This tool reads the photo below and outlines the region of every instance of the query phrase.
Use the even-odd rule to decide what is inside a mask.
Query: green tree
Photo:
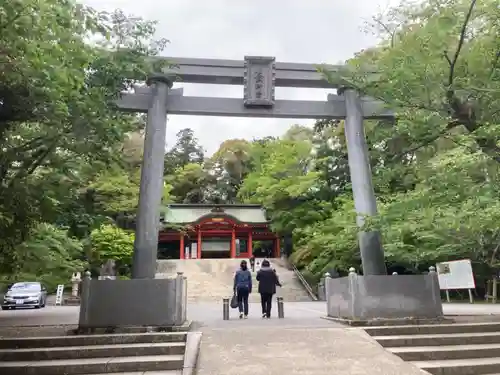
[[[397,267],[405,272],[420,272],[436,262],[464,258],[472,259],[479,285],[498,265],[499,238],[497,229],[498,169],[497,131],[499,120],[498,102],[500,91],[498,5],[493,1],[454,0],[450,1],[435,0],[400,5],[375,18],[371,27],[381,38],[377,46],[361,52],[348,62],[348,68],[340,74],[325,73],[326,78],[333,81],[341,80],[367,94],[384,101],[397,112],[396,124],[366,121],[366,130],[375,188],[379,202],[380,215],[368,222],[367,226],[377,226],[382,232],[388,267]],[[359,259],[352,199],[346,188],[340,196],[334,197],[334,208],[326,219],[295,228],[296,250],[292,259],[316,278],[331,266],[343,271],[359,264]],[[321,155],[317,151],[314,161],[322,181],[329,181],[330,176],[322,166]],[[338,157],[345,151],[342,123],[337,123]],[[317,132],[319,144],[332,137],[321,133],[331,125],[319,121]]]
[[[86,189],[85,194],[90,194],[94,204],[95,211],[110,217],[114,217],[118,214],[124,214],[129,215],[135,213],[138,203],[140,176],[140,170],[137,170],[130,174],[119,168],[104,171],[98,175],[94,180]]]
[[[250,152],[251,146],[248,141],[240,139],[231,139],[223,142],[218,149],[205,165],[208,170],[213,182],[212,196],[207,199],[217,202],[235,203],[239,189],[243,180],[249,172],[250,168]]]
[[[479,149],[496,161],[500,163],[500,151],[496,145],[500,120],[500,60],[498,52],[500,47],[500,27],[498,23],[500,12],[496,0],[477,1],[473,0],[431,0],[417,3],[406,3],[376,17],[371,28],[382,37],[381,45],[361,52],[349,62],[349,68],[339,76],[325,72],[328,79],[335,80],[341,79],[373,97],[381,99],[398,112],[398,122],[392,130],[402,146],[402,152],[395,156],[399,158],[414,154],[423,148],[432,153],[442,140],[464,143],[474,149]],[[375,70],[377,74],[366,73]]]
[[[82,177],[92,168],[96,171],[121,158],[119,150],[127,134],[138,128],[137,117],[117,111],[114,102],[121,92],[129,88],[137,81],[145,80],[148,73],[159,68],[153,60],[145,58],[157,54],[163,49],[166,40],[154,40],[154,23],[137,18],[129,18],[119,11],[111,13],[99,12],[76,3],[58,0],[37,1],[31,0],[14,0],[0,4],[0,41],[2,45],[2,61],[0,99],[0,229],[4,234],[0,242],[0,265],[8,272],[18,261],[15,248],[29,237],[31,228],[44,221],[57,221],[56,216],[65,216],[67,207],[86,183]]]
[[[99,266],[107,260],[114,260],[117,265],[117,269],[127,273],[130,266],[131,266],[134,246],[134,241],[135,237],[133,233],[124,230],[114,225],[101,225],[101,227],[93,230],[90,235],[91,247],[91,263],[95,266]]]
[[[311,153],[312,143],[308,141],[295,141],[277,140],[262,144],[256,142],[251,153],[255,153],[254,160],[254,169],[246,177],[240,189],[239,194],[240,199],[245,202],[262,204],[266,207],[271,218],[274,230],[283,234],[290,233],[296,228],[322,218],[323,213],[330,205],[326,202],[320,202],[314,197],[319,188],[318,173],[311,169]]]
[[[176,134],[177,140],[173,147],[165,156],[165,175],[173,174],[177,169],[182,168],[189,164],[202,164],[204,160],[204,150],[198,143],[198,141],[194,134],[193,130],[189,128],[184,128]]]
[[[308,127],[296,124],[294,124],[289,128],[281,138],[282,139],[286,140],[299,141],[311,141],[313,138],[313,129],[312,129]]]
[[[180,203],[205,203],[206,201],[207,182],[210,177],[201,164],[191,163],[175,170],[174,174],[166,177],[166,181],[172,187],[170,192],[173,201]]]
[[[31,231],[28,239],[17,247],[17,261],[14,269],[11,270],[10,275],[7,279],[12,282],[30,280],[43,282],[47,287],[49,291],[54,291],[58,284],[69,284],[73,272],[81,272],[84,266],[83,257],[83,247],[82,242],[77,239],[68,236],[66,228],[58,228],[50,224],[42,223],[34,227]]]

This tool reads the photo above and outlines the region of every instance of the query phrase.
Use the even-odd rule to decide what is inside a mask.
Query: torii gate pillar
[[[164,159],[166,139],[166,123],[168,94],[173,82],[168,76],[161,74],[150,77],[148,84],[154,88],[150,109],[148,110],[141,175],[138,210],[137,215],[132,270],[132,279],[155,279],[158,242],[158,234],[160,222],[160,210],[163,191],[163,181]]]
[[[340,94],[344,96],[346,109],[345,128],[345,135],[347,143],[348,158],[354,202],[357,215],[357,225],[362,228],[365,216],[375,216],[377,213],[376,200],[373,185],[369,154],[365,136],[363,120],[363,114],[360,98],[356,90],[349,88],[339,90]],[[384,258],[384,252],[381,243],[381,237],[378,231],[367,232],[359,231],[358,236],[363,272],[364,275],[386,275],[387,271]]]

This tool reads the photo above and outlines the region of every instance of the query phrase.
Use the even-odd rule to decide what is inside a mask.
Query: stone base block
[[[347,277],[334,279],[326,278],[327,312],[328,317],[349,321],[358,321],[362,322],[375,321],[380,325],[383,320],[414,321],[443,319],[443,312],[438,281],[435,273],[430,273],[426,275],[378,275],[362,276],[352,273]]]
[[[414,319],[410,318],[406,319],[383,319],[361,320],[356,320],[341,318],[330,317],[326,316],[321,318],[350,326],[357,327],[390,326],[420,325],[425,325],[452,324],[456,320],[448,318],[424,319]]]
[[[104,334],[108,333],[119,334],[134,334],[141,333],[164,332],[189,332],[191,328],[192,324],[192,320],[186,320],[182,325],[178,325],[159,327],[146,327],[142,326],[118,327],[94,328],[86,328],[80,327],[65,331],[67,335],[73,335]]]
[[[84,279],[82,288],[79,324],[79,329],[84,331],[99,329],[112,330],[136,327],[161,327],[182,326],[186,320],[187,294],[187,279],[180,275],[174,278],[162,279],[103,280],[96,280]]]

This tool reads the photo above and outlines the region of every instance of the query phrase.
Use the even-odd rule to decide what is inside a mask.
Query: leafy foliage
[[[66,228],[57,228],[51,224],[41,223],[36,226],[30,233],[29,239],[17,247],[16,256],[16,268],[12,273],[12,277],[8,279],[10,282],[19,281],[41,281],[46,285],[49,291],[54,291],[58,284],[69,284],[71,273],[83,270],[84,264],[81,260],[83,253],[83,243],[77,239],[68,236]]]
[[[284,140],[277,140],[262,145],[257,143],[253,146],[256,157],[253,161],[255,170],[248,174],[241,187],[239,194],[244,201],[263,204],[267,208],[275,230],[279,233],[290,233],[295,229],[309,222],[313,222],[321,218],[321,211],[317,211],[318,206],[328,206],[328,203],[318,201],[315,197],[319,184],[318,178],[319,174],[311,169],[311,142],[307,140],[292,141]]]
[[[100,12],[72,1],[60,0],[35,1],[31,0],[13,0],[0,3],[0,41],[2,45],[0,81],[0,218],[0,273],[21,272],[23,248],[33,237],[40,223],[46,222],[68,227],[70,234],[81,238],[109,217],[115,218],[117,211],[133,211],[134,190],[133,181],[138,172],[120,152],[128,136],[143,126],[139,117],[117,111],[114,102],[123,90],[128,90],[136,81],[144,81],[149,73],[160,68],[156,61],[147,57],[156,55],[165,47],[166,39],[154,40],[155,24],[135,17],[127,17],[120,11],[110,13]],[[61,268],[53,269],[52,258],[46,257],[37,260],[52,272],[68,272]],[[123,184],[118,192],[111,192],[113,184]],[[91,191],[97,192],[97,202],[93,202]]]
[[[92,246],[92,258],[95,260],[104,261],[109,259],[114,260],[123,264],[131,264],[135,237],[133,233],[124,230],[113,225],[102,225],[101,227],[93,230],[90,235],[90,238]]]
[[[198,140],[194,137],[194,133],[190,128],[185,128],[177,133],[177,140],[172,149],[166,153],[164,166],[165,170],[165,174],[172,174],[177,170],[184,167],[189,164],[201,164],[204,160],[204,151],[198,143]]]

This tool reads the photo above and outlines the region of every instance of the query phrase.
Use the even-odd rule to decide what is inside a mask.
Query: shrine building
[[[189,259],[212,258],[248,258],[253,254],[257,257],[278,257],[280,253],[280,238],[270,230],[270,224],[266,217],[266,213],[261,205],[245,204],[221,204],[217,205],[203,204],[171,204],[166,206],[161,218],[163,226],[159,233],[158,254],[158,259]]]

